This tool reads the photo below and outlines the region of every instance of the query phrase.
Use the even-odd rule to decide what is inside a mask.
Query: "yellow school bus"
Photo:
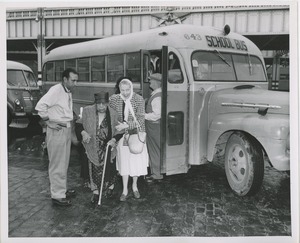
[[[266,70],[261,52],[250,40],[236,33],[231,32],[228,24],[222,29],[192,25],[172,25],[129,34],[64,46],[54,49],[46,56],[43,68],[43,81],[46,89],[61,80],[61,72],[68,67],[73,67],[80,73],[76,91],[73,96],[75,113],[79,113],[80,107],[93,103],[93,94],[103,89],[113,94],[116,81],[120,76],[128,76],[132,78],[135,91],[148,98],[150,93],[147,78],[150,72],[160,72],[163,78],[162,87],[161,150],[161,170],[167,175],[186,173],[192,165],[200,165],[213,162],[216,154],[224,154],[224,166],[229,185],[236,194],[242,196],[254,194],[260,189],[263,181],[265,159],[275,168],[282,171],[289,170],[290,157],[289,134],[289,93],[269,90]]]

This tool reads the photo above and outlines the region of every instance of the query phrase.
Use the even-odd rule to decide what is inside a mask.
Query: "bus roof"
[[[44,62],[55,60],[63,60],[75,58],[104,55],[134,52],[141,50],[139,49],[152,50],[161,49],[163,45],[171,46],[178,49],[184,48],[186,49],[205,50],[232,51],[243,53],[247,52],[247,53],[261,56],[261,52],[253,42],[239,34],[231,32],[227,35],[224,34],[224,30],[210,27],[191,25],[175,24],[177,25],[166,26],[133,33],[110,37],[63,46],[53,49],[45,58]],[[244,47],[247,49],[237,47]]]
[[[14,61],[7,60],[7,70],[23,70],[32,72],[31,68],[24,64]]]

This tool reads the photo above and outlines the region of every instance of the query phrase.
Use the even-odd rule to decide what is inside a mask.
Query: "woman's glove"
[[[129,125],[125,122],[121,123],[122,122],[117,122],[119,123],[116,127],[117,132],[118,131],[121,131],[129,128]]]

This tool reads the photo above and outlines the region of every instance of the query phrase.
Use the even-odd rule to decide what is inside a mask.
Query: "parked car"
[[[7,123],[9,127],[26,128],[32,119],[40,119],[35,109],[36,104],[41,96],[40,89],[37,83],[37,80],[32,70],[28,66],[18,62],[12,61],[7,61]]]

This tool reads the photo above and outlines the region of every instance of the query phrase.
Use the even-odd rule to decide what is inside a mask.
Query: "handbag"
[[[140,125],[135,116],[135,114],[132,114],[135,122],[137,125],[138,123],[137,128],[136,128],[132,130],[128,130],[125,135],[124,137],[126,142],[128,145],[130,152],[134,154],[139,154],[143,152],[144,147],[146,140],[146,132],[141,131],[141,129]]]
[[[135,154],[139,154],[142,153],[146,140],[146,132],[142,132],[139,127],[136,133],[129,133],[125,134],[125,138],[127,141],[128,146],[131,153]]]

